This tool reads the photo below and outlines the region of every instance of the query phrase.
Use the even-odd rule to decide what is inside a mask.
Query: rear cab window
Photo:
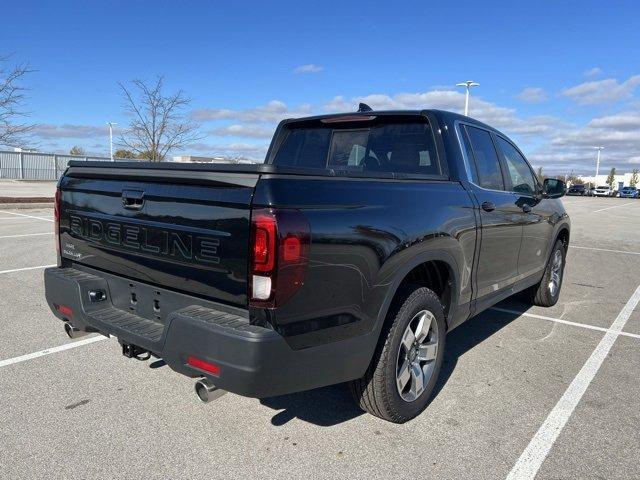
[[[431,126],[425,117],[418,115],[384,116],[353,117],[294,122],[284,125],[283,138],[268,163],[283,166],[295,166],[318,169],[351,172],[380,172],[443,177],[443,170],[439,160]]]

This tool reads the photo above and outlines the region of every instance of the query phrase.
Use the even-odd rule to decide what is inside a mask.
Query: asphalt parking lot
[[[212,404],[200,404],[193,391],[193,380],[177,375],[159,362],[140,362],[122,357],[117,342],[97,336],[71,341],[45,305],[42,268],[55,262],[51,210],[0,210],[0,336],[4,341],[0,343],[0,478],[23,478],[389,478],[495,479],[500,478],[583,479],[640,478],[640,307],[636,307],[640,296],[640,199],[565,197],[563,201],[572,219],[572,235],[560,302],[550,309],[528,307],[511,298],[450,333],[440,382],[432,403],[420,417],[404,425],[391,424],[357,411],[344,384],[261,401],[228,394]]]

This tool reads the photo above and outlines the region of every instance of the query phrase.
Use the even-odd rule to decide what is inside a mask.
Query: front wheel
[[[396,423],[403,423],[419,415],[427,406],[438,376],[443,358],[446,330],[443,308],[437,295],[428,288],[420,287],[403,292],[398,308],[392,312],[383,329],[378,347],[369,368],[363,377],[350,383],[350,387],[355,400],[362,409],[383,419]]]
[[[550,307],[557,303],[562,285],[566,253],[566,249],[562,241],[558,240],[555,244],[545,270],[542,280],[536,285],[532,287],[530,291],[532,303],[537,306]]]

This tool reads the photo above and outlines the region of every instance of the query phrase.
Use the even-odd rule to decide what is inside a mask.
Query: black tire
[[[378,346],[368,369],[362,378],[350,382],[350,389],[358,406],[369,413],[385,420],[396,423],[404,423],[420,414],[428,404],[440,370],[444,353],[446,329],[443,307],[437,295],[428,288],[412,286],[400,292],[394,307],[389,313],[382,331]],[[428,327],[424,347],[434,349],[427,355],[435,358],[425,361],[424,366],[416,370],[416,361],[421,362],[417,350],[407,349],[403,341],[409,329],[413,329],[413,325],[419,325],[422,318],[428,319],[430,327]],[[398,384],[401,370],[422,374],[422,381],[416,382],[417,376],[411,375],[407,385],[411,387],[404,393],[400,392]],[[421,384],[424,390],[412,400],[408,401],[400,395],[409,396],[414,395],[419,389],[410,388],[416,383]],[[415,338],[419,345],[419,336],[417,332]],[[414,358],[409,360],[410,351]],[[434,327],[437,334],[433,336]]]
[[[550,254],[544,274],[540,282],[529,290],[530,300],[535,306],[550,307],[557,303],[561,290],[564,273],[566,250],[565,246],[560,239],[555,244],[553,249]],[[560,256],[561,262],[557,286],[554,291],[551,285],[552,277],[553,273],[554,275],[556,254]]]

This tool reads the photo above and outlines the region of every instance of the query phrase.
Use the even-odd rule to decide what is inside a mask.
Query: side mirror
[[[566,191],[566,185],[564,181],[556,179],[550,178],[546,178],[543,183],[543,198],[559,198],[565,195]]]

